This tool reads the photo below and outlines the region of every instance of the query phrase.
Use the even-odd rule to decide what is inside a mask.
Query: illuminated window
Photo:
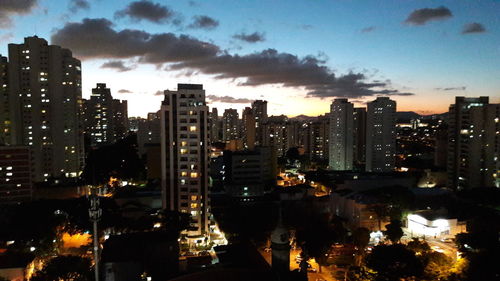
[[[197,208],[198,206],[198,204],[196,203],[192,203],[190,204],[191,208]]]
[[[198,173],[196,172],[191,172],[190,175],[191,178],[195,178],[198,177]]]
[[[180,149],[180,154],[187,154],[188,152],[188,150],[186,149]]]
[[[181,141],[181,146],[187,146],[187,142],[185,141]]]
[[[197,200],[197,196],[196,195],[192,195],[191,198],[192,201],[196,201]]]
[[[196,130],[196,126],[190,126],[189,129],[190,132],[195,132]]]
[[[187,176],[187,172],[186,171],[182,171],[181,174],[181,176],[185,176],[183,177]]]

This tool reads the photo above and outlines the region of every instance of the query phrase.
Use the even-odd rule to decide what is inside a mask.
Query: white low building
[[[459,233],[466,232],[466,226],[465,222],[461,222],[454,218],[450,218],[442,212],[429,210],[423,211],[418,211],[408,215],[407,218],[407,227],[412,236],[428,236],[438,238],[444,238],[453,237]]]

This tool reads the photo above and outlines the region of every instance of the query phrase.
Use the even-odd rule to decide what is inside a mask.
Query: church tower
[[[276,227],[273,231],[271,235],[272,262],[272,268],[276,273],[279,277],[279,280],[285,280],[289,273],[290,267],[290,248],[289,233],[287,228],[283,225],[282,221],[281,208],[280,209],[278,223]]]

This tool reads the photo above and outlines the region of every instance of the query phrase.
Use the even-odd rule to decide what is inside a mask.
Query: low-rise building
[[[15,203],[32,200],[33,195],[33,167],[31,149],[26,146],[0,146],[0,203]]]
[[[413,212],[407,216],[407,228],[412,236],[425,236],[437,238],[451,238],[458,234],[466,231],[466,223],[458,220],[458,219],[449,215],[446,211],[442,210],[422,210]]]

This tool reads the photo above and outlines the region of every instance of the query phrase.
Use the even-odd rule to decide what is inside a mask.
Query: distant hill
[[[396,118],[398,122],[403,122],[408,121],[408,122],[413,119],[419,119],[423,116],[412,111],[403,111],[401,112],[396,112]]]
[[[411,111],[404,111],[400,112],[396,112],[397,123],[398,122],[410,122],[410,120],[415,119],[421,119],[425,120],[434,119],[446,119],[448,113],[447,112],[439,114],[423,115],[421,115],[415,112]]]

